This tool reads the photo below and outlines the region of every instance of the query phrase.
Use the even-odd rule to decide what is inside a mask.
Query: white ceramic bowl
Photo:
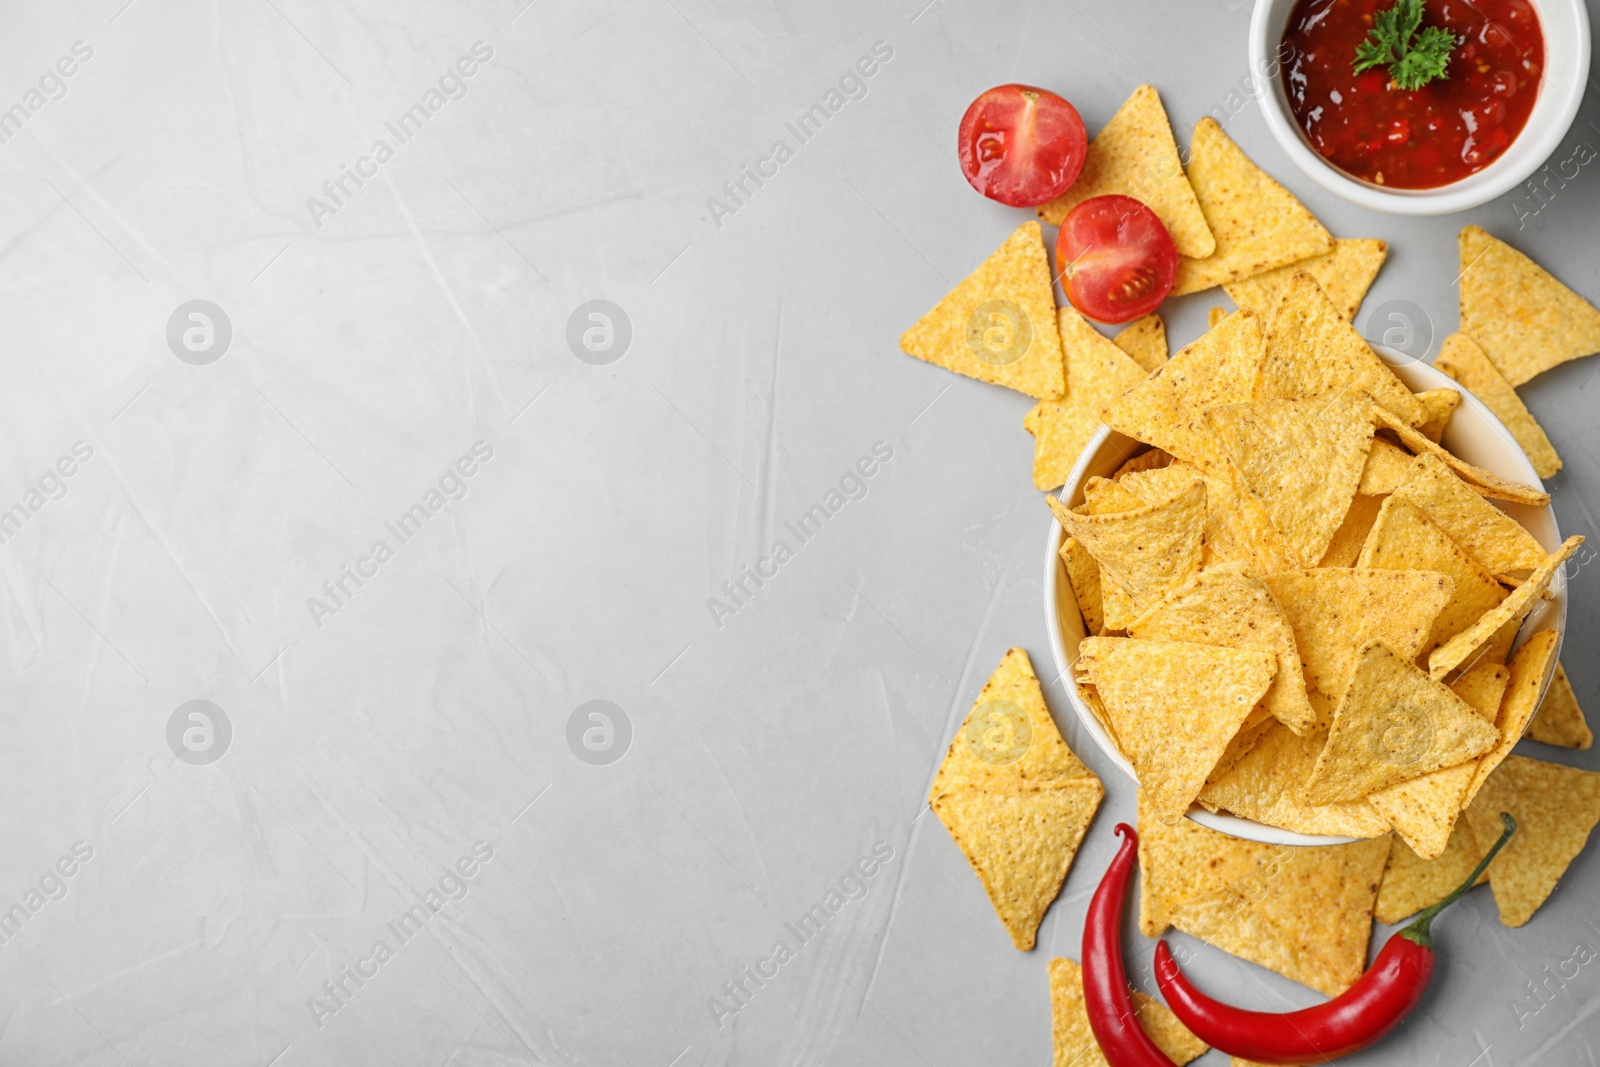
[[[1447,426],[1441,443],[1461,458],[1505,478],[1533,486],[1542,485],[1519,445],[1493,414],[1459,384],[1426,364],[1382,346],[1373,346],[1413,392],[1444,387],[1459,389],[1464,397]],[[1064,531],[1052,517],[1045,561],[1044,599],[1047,624],[1058,673],[1065,679],[1068,698],[1079,721],[1106,756],[1134,781],[1137,775],[1091,709],[1082,701],[1072,680],[1078,646],[1087,633],[1059,556]],[[1086,447],[1059,495],[1071,507],[1083,502],[1083,484],[1092,476],[1108,477],[1142,445],[1104,425]],[[1347,843],[1350,838],[1300,834],[1226,814],[1208,812],[1195,805],[1187,816],[1202,825],[1238,837],[1274,844],[1315,845]],[[1550,599],[1535,607],[1519,632],[1518,642],[1537,630],[1556,628],[1558,635],[1557,656],[1552,657],[1541,686],[1541,698],[1553,675],[1566,622],[1567,584],[1564,572],[1557,571],[1550,586]],[[1559,546],[1562,540],[1552,508],[1496,502],[1523,525],[1549,551]]]
[[[1453,183],[1433,189],[1417,190],[1390,189],[1353,177],[1328,162],[1309,145],[1290,111],[1276,59],[1285,26],[1297,0],[1256,0],[1249,32],[1249,52],[1252,75],[1265,83],[1259,96],[1269,130],[1291,159],[1320,186],[1348,200],[1374,210],[1407,215],[1435,215],[1459,211],[1485,203],[1522,184],[1560,147],[1579,109],[1587,82],[1591,53],[1589,22],[1584,0],[1530,0],[1540,19],[1545,45],[1545,61],[1539,93],[1524,129],[1502,156],[1481,171]]]

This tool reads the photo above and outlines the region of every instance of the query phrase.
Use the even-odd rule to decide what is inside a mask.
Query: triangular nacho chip
[[[1081,966],[1073,960],[1059,957],[1051,960],[1048,969],[1052,1006],[1054,1067],[1110,1067],[1091,1028],[1084,997]],[[1133,990],[1132,995],[1139,1024],[1168,1058],[1179,1067],[1205,1053],[1209,1047],[1189,1031],[1165,1005],[1138,990]]]
[[[1438,858],[1447,847],[1477,768],[1477,760],[1468,761],[1391,785],[1367,795],[1367,801],[1392,823],[1396,831],[1420,859]],[[1449,688],[1489,724],[1493,724],[1511,673],[1503,665],[1485,664],[1464,675]]]
[[[1261,502],[1292,566],[1313,566],[1320,561],[1354,499],[1373,437],[1370,398],[1363,392],[1347,390],[1307,399],[1273,399],[1214,407],[1207,412],[1208,423],[1245,488]]]
[[[1144,500],[1119,481],[1095,476],[1087,479],[1084,486],[1085,501],[1081,509],[1073,509],[1075,514],[1092,515],[1102,515],[1132,510],[1154,502]]]
[[[1332,251],[1238,281],[1227,283],[1224,287],[1230,298],[1241,308],[1248,308],[1263,316],[1270,316],[1285,293],[1293,276],[1300,271],[1308,272],[1327,294],[1346,321],[1354,322],[1361,303],[1386,258],[1387,244],[1379,239],[1343,239],[1335,238]]]
[[[1461,400],[1461,391],[1448,388],[1440,388],[1414,394],[1417,400],[1422,404],[1425,415],[1424,420],[1417,428],[1423,436],[1436,443],[1440,442],[1444,431]],[[1435,363],[1437,369],[1444,370]]]
[[[1089,554],[1075,538],[1066,537],[1060,549],[1059,553],[1088,635],[1097,635],[1103,631],[1102,592],[1098,565]]]
[[[1277,655],[1255,649],[1226,648],[1182,642],[1099,637],[1084,640],[1075,665],[1078,676],[1095,687],[1114,726],[1118,740],[1161,819],[1171,822],[1182,818],[1238,730],[1267,691],[1277,667]]]
[[[1410,470],[1414,456],[1383,438],[1374,438],[1361,475],[1358,492],[1371,496],[1381,496],[1391,493],[1404,481]]]
[[[1147,797],[1140,795],[1141,930],[1152,938],[1171,926],[1333,997],[1355,982],[1365,969],[1373,906],[1389,851],[1389,838],[1332,846],[1287,847],[1234,838],[1186,820],[1170,827],[1154,817]]]
[[[1512,386],[1520,385],[1546,370],[1567,361],[1600,352],[1600,311],[1521,253],[1475,226],[1464,227],[1459,235],[1462,272],[1460,279],[1460,330],[1475,340]]]
[[[1063,485],[1085,446],[1101,426],[1101,411],[1117,397],[1146,377],[1146,372],[1118,346],[1103,336],[1071,306],[1058,308],[1060,337],[1066,364],[1066,393],[1060,400],[1043,400],[1032,410],[1024,424],[1036,436],[1033,478],[1036,489],[1049,490]]]
[[[1059,891],[1104,792],[1097,779],[1079,778],[1039,784],[1012,783],[960,789],[936,798],[930,806],[966,856],[1018,951],[1033,949],[1038,925]]]
[[[1248,401],[1265,345],[1260,319],[1252,313],[1238,313],[1185,348],[1153,374],[1111,403],[1104,420],[1114,429],[1199,466],[1222,469],[1203,416],[1206,407]]]
[[[1430,860],[1420,857],[1398,836],[1394,840],[1377,898],[1375,918],[1384,924],[1396,924],[1441,900],[1461,884],[1481,860],[1483,853],[1476,850],[1475,842],[1464,821],[1458,820],[1446,846],[1437,858]],[[1474,885],[1484,884],[1488,880],[1484,873]]]
[[[1229,313],[1226,308],[1219,306],[1213,306],[1208,310],[1207,319],[1207,326],[1208,330],[1214,328],[1227,317]]]
[[[1292,275],[1287,289],[1273,313],[1267,329],[1266,354],[1258,372],[1253,395],[1256,400],[1279,398],[1308,398],[1345,388],[1359,389],[1412,426],[1425,420],[1421,404],[1342,315],[1310,274],[1302,271]]]
[[[1147,472],[1124,479],[1124,484],[1146,501],[1168,497],[1197,477],[1205,483],[1207,494],[1202,567],[1231,562],[1243,563],[1253,572],[1266,573],[1284,568],[1285,552],[1262,504],[1251,495],[1238,493],[1233,471],[1222,468],[1205,470],[1181,461],[1175,461],[1164,470]]]
[[[1366,539],[1375,523],[1385,497],[1359,494],[1353,500],[1318,567],[1354,567]]]
[[[985,686],[950,747],[930,790],[929,805],[967,857],[1016,945],[1021,951],[1032,948],[1038,923],[1057,893],[1103,794],[1100,782],[1065,745],[1051,717],[1025,650],[1011,648]]]
[[[1167,228],[1180,254],[1200,258],[1211,255],[1216,246],[1191,184],[1185,176],[1169,121],[1155,88],[1143,84],[1132,94],[1089,144],[1081,173],[1066,194],[1036,209],[1043,220],[1058,226],[1072,209],[1089,198],[1110,194],[1131,196],[1148,206]]]
[[[1270,652],[1277,657],[1277,672],[1261,705],[1265,711],[1301,734],[1314,724],[1315,714],[1307,698],[1303,671],[1293,631],[1264,582],[1235,566],[1223,566],[1197,574],[1128,626],[1132,638],[1186,642],[1237,648],[1254,648]]]
[[[1055,399],[1064,393],[1065,381],[1051,271],[1038,222],[1026,222],[988,259],[900,338],[901,349],[910,355],[975,379],[1009,387],[1040,399]]]
[[[1171,456],[1160,449],[1149,448],[1126,460],[1113,475],[1113,480],[1121,480],[1125,475],[1142,473],[1165,468],[1173,462]]]
[[[1274,717],[1266,713],[1263,705],[1258,705],[1235,736],[1207,779],[1207,786],[1226,777],[1239,762],[1249,755],[1270,730],[1280,725]],[[1215,807],[1207,803],[1205,788],[1195,800],[1202,806],[1214,811]]]
[[[1468,463],[1426,438],[1416,429],[1406,424],[1381,405],[1374,404],[1374,417],[1383,425],[1394,431],[1404,445],[1418,455],[1428,453],[1437,458],[1483,495],[1513,502],[1534,505],[1544,505],[1550,502],[1549,494],[1540,489],[1507,480],[1491,472]]]
[[[986,683],[949,748],[929,792],[930,802],[945,793],[967,786],[985,787],[1008,782],[1043,782],[1080,778],[1097,779],[1066,745],[1049,712],[1026,650],[1011,648]]]
[[[1530,577],[1509,594],[1500,604],[1486,612],[1473,624],[1433,651],[1427,659],[1430,676],[1439,679],[1469,660],[1494,638],[1498,631],[1515,620],[1521,620],[1532,610],[1557,570],[1585,540],[1582,535],[1571,536],[1535,570]]]
[[[1328,735],[1326,729],[1299,738],[1286,727],[1268,719],[1268,727],[1226,773],[1213,775],[1197,799],[1207,809],[1226,811],[1247,819],[1299,833],[1364,838],[1380,837],[1391,829],[1388,820],[1363,798],[1348,803],[1310,804],[1303,799],[1303,790]]]
[[[1498,575],[1524,575],[1539,565],[1545,557],[1545,550],[1530,533],[1513,519],[1474,491],[1433,454],[1423,454],[1414,458],[1404,480],[1393,490],[1394,496],[1416,506],[1490,573]]]
[[[1148,505],[1167,500],[1187,489],[1197,481],[1206,481],[1199,469],[1180,462],[1173,462],[1161,467],[1129,472],[1119,481],[1120,485]]]
[[[1380,639],[1404,658],[1414,658],[1425,644],[1434,619],[1450,599],[1454,585],[1448,577],[1433,572],[1335,568],[1316,568],[1268,575],[1264,579],[1295,632],[1308,683],[1331,702],[1343,694],[1355,662],[1356,650],[1369,640]]]
[[[1433,367],[1461,383],[1488,407],[1518,442],[1540,478],[1550,478],[1562,468],[1562,461],[1540,425],[1505,378],[1476,343],[1464,334],[1456,333],[1446,338]]]
[[[1168,360],[1168,346],[1164,322],[1158,313],[1150,313],[1134,320],[1122,329],[1114,338],[1114,343],[1123,350],[1148,373],[1158,370]]]
[[[1197,292],[1331,251],[1334,247],[1331,235],[1303,204],[1245,155],[1209,115],[1197,122],[1192,142],[1188,176],[1215,241],[1215,250],[1208,258],[1180,258],[1174,296]]]
[[[1480,790],[1486,780],[1509,755],[1526,730],[1537,709],[1545,675],[1551,661],[1556,655],[1559,637],[1555,630],[1544,630],[1530,635],[1513,656],[1507,666],[1509,677],[1495,722],[1501,738],[1496,747],[1478,759],[1476,771],[1463,801],[1470,802]]]
[[[1452,598],[1435,619],[1422,653],[1426,654],[1464,630],[1507,598],[1504,587],[1410,502],[1392,496],[1386,499],[1355,565],[1359,567],[1392,570],[1432,571],[1448,575],[1455,582]]]
[[[1498,732],[1455,693],[1426,675],[1379,640],[1358,649],[1351,679],[1335,710],[1328,740],[1314,767],[1304,795],[1308,804],[1346,802],[1364,797],[1391,784],[1459,765],[1491,749],[1499,739]]]
[[[1464,819],[1481,854],[1487,851],[1501,831],[1500,812],[1510,813],[1517,822],[1517,833],[1488,867],[1488,876],[1503,925],[1520,928],[1548,898],[1574,858],[1582,851],[1594,826],[1600,821],[1600,773],[1512,755],[1488,778]]]
[[[1166,591],[1184,582],[1199,569],[1206,510],[1206,491],[1203,482],[1197,482],[1170,500],[1129,510],[1096,515],[1076,515],[1053,497],[1046,498],[1050,507],[1069,535],[1077,539],[1100,565],[1103,585],[1107,577],[1131,597],[1135,608],[1142,611],[1154,605]],[[1120,489],[1119,483],[1107,483]]]
[[[1534,741],[1555,746],[1583,750],[1589,749],[1593,741],[1593,736],[1563,666],[1558,664],[1553,679],[1541,706],[1529,727],[1527,736]]]

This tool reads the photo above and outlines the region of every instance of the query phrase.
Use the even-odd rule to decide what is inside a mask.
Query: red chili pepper
[[[1082,976],[1086,1008],[1092,1031],[1110,1067],[1175,1067],[1139,1024],[1126,975],[1121,946],[1122,918],[1127,887],[1137,851],[1137,834],[1128,824],[1118,824],[1114,831],[1125,838],[1090,902],[1085,922],[1082,952]]]
[[[1290,1013],[1249,1012],[1204,996],[1184,977],[1164,941],[1158,944],[1155,956],[1157,981],[1173,1013],[1201,1040],[1232,1055],[1265,1064],[1288,1065],[1320,1064],[1365,1049],[1389,1033],[1419,1002],[1430,980],[1436,959],[1430,932],[1431,920],[1472,886],[1516,830],[1516,822],[1509,814],[1501,813],[1505,829],[1493,847],[1461,885],[1443,899],[1421,912],[1413,923],[1390,938],[1371,967],[1346,992],[1323,1004]]]

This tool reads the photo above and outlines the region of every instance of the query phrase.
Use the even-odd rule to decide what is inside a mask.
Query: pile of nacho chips
[[[1031,220],[901,338],[907,354],[1035,398],[1023,425],[1035,438],[1033,482],[1041,491],[1060,488],[1102,424],[1133,441],[1119,470],[1084,482],[1081,500],[1047,499],[1065,534],[1059,556],[1087,631],[1074,663],[1078,693],[1134,769],[1140,784],[1141,927],[1149,937],[1173,926],[1333,996],[1362,973],[1372,919],[1394,923],[1443,897],[1483,856],[1510,811],[1522,829],[1485,875],[1507,926],[1528,922],[1600,821],[1600,775],[1511,754],[1519,739],[1587,749],[1593,738],[1557,656],[1558,634],[1523,626],[1582,537],[1548,551],[1505,507],[1547,504],[1548,494],[1466,463],[1442,444],[1463,393],[1446,387],[1414,394],[1351,325],[1388,252],[1383,240],[1334,238],[1290,192],[1257,167],[1210,118],[1197,124],[1187,158],[1180,153],[1156,90],[1142,86],[1093,140],[1079,183],[1037,214],[1052,225],[1085,198],[1114,192],[1140,198],[1165,222],[1181,253],[1176,296],[1221,287],[1239,310],[1212,307],[1208,333],[1169,358],[1164,322],[1149,314],[1108,339],[1071,306],[1057,306],[1043,231]],[[1055,731],[1025,652],[1010,650],[945,755],[929,803],[968,859],[1017,948],[1030,949],[1104,792]],[[1541,478],[1560,470],[1561,458],[1514,388],[1558,364],[1600,351],[1600,312],[1509,245],[1470,225],[1460,233],[1461,331],[1447,338],[1435,365],[1488,407],[1516,438]],[[1079,966],[1057,958],[1050,967],[1057,1065],[1103,1063],[1084,1014]],[[1349,845],[1283,848],[1232,838],[1183,818],[1196,806],[1303,833],[1357,838]],[[1156,1001],[1138,1000],[1141,1022],[1176,1063],[1206,1050]]]
[[[1411,392],[1360,337],[1309,272],[1299,270],[1284,283],[1270,316],[1241,309],[1106,405],[1101,415],[1112,428],[1148,447],[1109,479],[1090,478],[1076,507],[1052,497],[1048,502],[1067,535],[1060,555],[1088,632],[1075,663],[1081,693],[1133,767],[1155,818],[1173,825],[1195,804],[1299,832],[1375,839],[1393,829],[1424,859],[1441,855],[1460,814],[1523,733],[1556,650],[1554,630],[1529,635],[1508,667],[1519,628],[1583,538],[1549,552],[1495,502],[1545,503],[1547,495],[1467,464],[1435,442],[1454,405]]]

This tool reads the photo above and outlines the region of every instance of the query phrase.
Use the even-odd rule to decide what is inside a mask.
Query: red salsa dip
[[[1450,184],[1483,169],[1500,156],[1523,129],[1538,96],[1545,46],[1538,18],[1529,0],[1426,0],[1422,26],[1441,26],[1456,37],[1445,76],[1410,92],[1395,88],[1385,67],[1353,73],[1357,47],[1371,32],[1377,14],[1394,6],[1394,0],[1299,0],[1289,17],[1281,46],[1282,78],[1292,113],[1313,148],[1331,163],[1359,179],[1391,188],[1424,189]]]

